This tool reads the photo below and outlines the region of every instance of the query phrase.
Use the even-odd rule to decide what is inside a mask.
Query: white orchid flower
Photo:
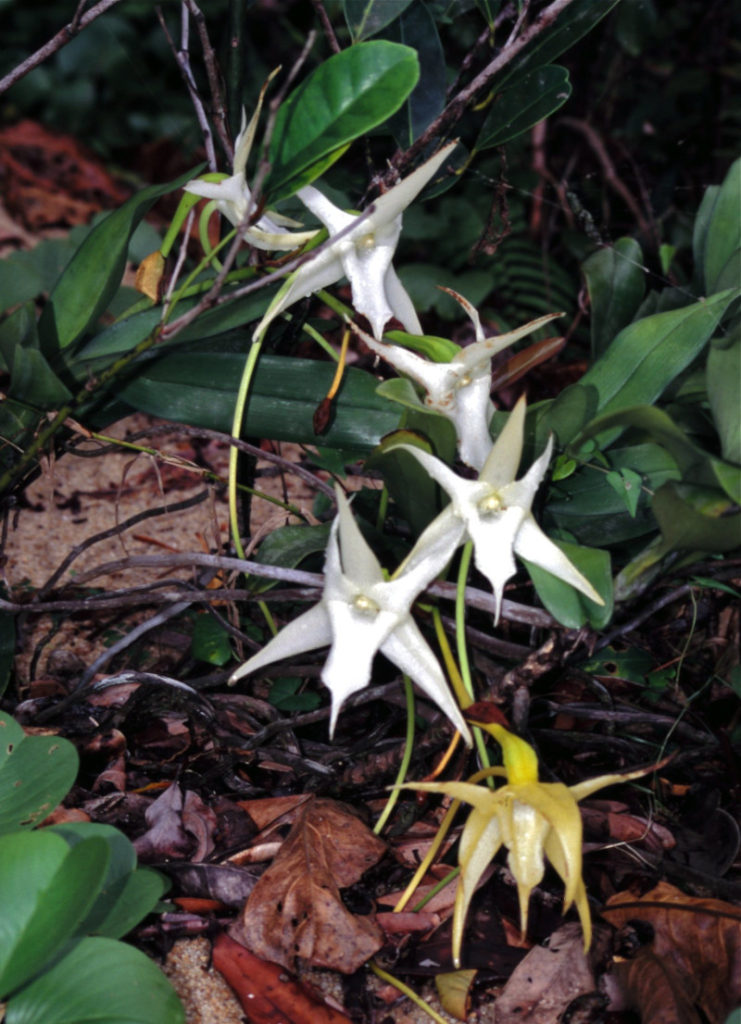
[[[395,316],[409,333],[422,334],[422,329],[410,298],[392,266],[392,260],[402,227],[402,213],[435,175],[457,143],[451,143],[441,149],[421,166],[373,202],[373,210],[369,215],[359,217],[338,208],[313,186],[306,186],[297,192],[298,197],[329,231],[329,244],[297,269],[281,290],[255,332],[257,338],[271,321],[295,302],[346,277],[351,282],[353,307],[369,319],[375,338],[381,338],[385,324]],[[334,244],[331,239],[341,232],[345,232]]]
[[[461,349],[449,363],[431,362],[401,346],[382,343],[355,328],[369,348],[425,390],[424,404],[429,409],[450,419],[455,426],[459,444],[459,451],[462,461],[480,471],[491,449],[489,426],[494,410],[490,397],[491,389],[491,360],[498,353],[521,338],[533,332],[562,314],[558,313],[542,316],[513,331],[488,338],[484,336],[478,312],[464,297],[449,289],[445,288],[465,309],[472,321],[475,331],[475,342]]]
[[[470,732],[450,691],[438,662],[411,616],[411,605],[420,593],[441,571],[449,555],[433,547],[427,552],[420,551],[411,570],[386,581],[380,565],[358,528],[344,494],[337,490],[338,514],[333,523],[326,555],[324,593],[319,603],[290,623],[260,651],[232,674],[230,684],[267,664],[327,645],[331,647],[322,674],[322,680],[331,692],[330,737],[333,733],[340,708],[349,696],[369,684],[374,656],[379,650],[438,705],[470,745]]]
[[[246,165],[252,147],[267,81],[261,92],[256,109],[248,125],[246,121],[246,113],[243,108],[241,130],[236,139],[233,166],[233,174],[218,181],[195,179],[185,185],[184,190],[195,195],[213,200],[215,207],[235,228],[241,226],[255,210],[253,198],[246,181]],[[268,251],[279,250],[292,250],[303,245],[317,234],[315,230],[304,232],[286,232],[285,227],[302,227],[299,223],[274,211],[269,211],[243,230],[245,239],[257,248]]]
[[[516,573],[515,554],[543,568],[602,606],[604,601],[590,583],[538,526],[531,511],[533,500],[546,472],[552,451],[553,442],[551,437],[544,451],[521,480],[515,478],[522,454],[526,404],[522,397],[512,411],[502,431],[490,450],[477,480],[468,480],[459,476],[433,455],[408,445],[397,446],[411,453],[450,496],[452,502],[424,531],[417,544],[420,551],[434,548],[451,553],[467,535],[473,542],[476,567],[488,578],[494,592],[496,609],[495,622],[499,617],[505,583]],[[401,567],[407,571],[413,568],[418,556],[413,549]]]

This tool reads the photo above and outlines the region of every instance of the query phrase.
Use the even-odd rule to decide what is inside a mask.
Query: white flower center
[[[371,619],[375,618],[380,610],[378,605],[375,601],[363,594],[357,594],[351,601],[353,609],[361,616]]]
[[[497,492],[492,490],[491,492],[480,499],[477,505],[478,510],[481,516],[485,518],[492,517],[504,510],[505,506],[500,496]]]
[[[375,234],[371,232],[358,238],[355,243],[357,248],[369,251],[376,247],[376,241]]]
[[[455,385],[456,389],[461,389],[470,386],[473,380],[470,374],[466,373],[457,380]]]

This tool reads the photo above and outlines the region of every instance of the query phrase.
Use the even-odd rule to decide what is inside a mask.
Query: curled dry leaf
[[[368,829],[349,807],[327,799],[313,799],[304,805],[274,862],[261,877],[247,901],[241,919],[231,934],[259,957],[291,968],[296,957],[313,964],[351,974],[383,945],[383,933],[373,918],[352,915],[343,904],[339,890],[355,883],[385,853],[385,844]]]
[[[264,962],[225,934],[221,934],[215,941],[213,951],[213,965],[223,976],[235,992],[250,1024],[350,1024],[349,1018],[344,1014],[328,1006],[310,989],[287,976],[281,968],[274,964]]]
[[[730,1012],[741,1004],[741,909],[724,901],[689,897],[670,884],[662,882],[639,899],[626,891],[612,896],[602,916],[618,928],[633,920],[646,921],[653,927],[654,935],[651,951],[662,964],[662,970],[670,976],[691,977],[696,985],[695,1004],[712,1024],[723,1024]],[[628,994],[643,1016],[645,1000],[651,996],[654,972],[647,959],[639,972],[631,975],[625,970],[626,985],[631,984]],[[655,1019],[649,1014],[644,1019]]]

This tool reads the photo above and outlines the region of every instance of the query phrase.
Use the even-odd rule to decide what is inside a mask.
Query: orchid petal
[[[453,724],[469,746],[472,742],[470,732],[456,702],[453,697],[437,660],[415,623],[410,618],[398,626],[380,646],[381,652],[405,674],[437,705]]]
[[[502,429],[485,461],[480,473],[480,479],[484,480],[496,490],[514,481],[522,456],[524,429],[526,410],[526,402],[523,395],[518,401],[510,413]]]
[[[514,550],[518,556],[544,569],[571,586],[599,605],[604,605],[604,600],[587,579],[575,567],[563,552],[547,536],[540,528],[532,517],[528,517],[523,523],[514,541]]]
[[[240,678],[269,664],[330,644],[332,639],[330,620],[326,610],[322,604],[318,604],[288,624],[256,654],[251,657],[232,674],[229,680],[229,685],[234,685]]]
[[[304,204],[324,225],[331,235],[346,230],[358,217],[340,209],[321,192],[313,186],[307,184],[296,193],[298,197]],[[367,224],[363,225],[367,228]]]
[[[406,331],[411,334],[422,334],[423,330],[412,301],[392,265],[390,265],[387,270],[384,281],[386,295],[393,315],[403,326]]]
[[[443,147],[409,175],[373,201],[375,210],[369,219],[374,231],[378,224],[388,223],[403,213],[435,175],[456,147],[458,142],[454,141]]]
[[[335,491],[338,509],[338,529],[343,571],[361,590],[365,590],[384,580],[383,572],[377,559],[364,538],[350,509],[349,502],[340,488],[336,486]]]

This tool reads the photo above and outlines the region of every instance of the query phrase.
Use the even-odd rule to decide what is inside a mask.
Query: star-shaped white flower
[[[236,140],[232,175],[217,181],[193,179],[184,186],[184,190],[195,195],[213,200],[216,208],[233,226],[238,227],[255,211],[252,195],[246,180],[246,165],[252,146],[265,90],[264,86],[250,123],[246,124],[246,113],[243,109],[241,130]],[[294,249],[303,245],[316,235],[317,231],[299,232],[284,231],[286,227],[301,227],[299,223],[272,210],[244,229],[244,237],[257,248],[269,251]]]
[[[360,532],[344,494],[337,490],[338,514],[333,523],[326,555],[324,593],[319,603],[290,623],[260,651],[232,674],[230,684],[267,664],[327,645],[332,645],[322,673],[322,680],[332,693],[330,736],[333,732],[343,701],[369,683],[374,656],[379,650],[436,703],[470,745],[469,730],[450,691],[438,662],[411,616],[411,605],[419,594],[441,571],[450,555],[432,546],[428,551],[418,551],[412,568],[390,580],[385,579],[381,566]]]
[[[273,319],[297,301],[346,277],[351,283],[353,307],[368,318],[375,337],[379,339],[389,318],[396,317],[409,333],[422,334],[422,329],[410,298],[392,266],[392,260],[402,227],[402,213],[429,182],[453,150],[456,142],[441,149],[421,166],[373,202],[373,210],[368,216],[359,217],[338,208],[313,186],[305,186],[296,194],[328,230],[330,243],[295,271],[278,294],[255,332],[258,337]],[[346,232],[334,244],[331,239],[341,232]]]
[[[491,360],[498,353],[521,338],[531,333],[561,314],[550,314],[540,317],[513,331],[491,337],[485,338],[477,310],[462,296],[449,289],[445,289],[463,306],[473,322],[476,341],[460,350],[449,363],[433,363],[398,345],[390,345],[375,340],[359,329],[354,328],[372,350],[425,390],[424,405],[451,420],[455,425],[462,462],[480,471],[492,447],[489,426],[494,409],[490,399],[491,387]]]
[[[531,511],[533,500],[546,472],[552,451],[553,442],[551,437],[544,451],[521,480],[515,479],[522,453],[526,403],[522,397],[512,411],[504,427],[485,460],[478,480],[467,480],[459,476],[444,463],[432,455],[412,446],[399,445],[414,456],[451,498],[451,503],[424,531],[417,544],[420,550],[438,549],[451,552],[466,536],[473,541],[476,567],[489,579],[494,593],[498,620],[505,583],[516,573],[515,554],[541,567],[575,588],[600,605],[605,603],[595,589],[539,527]],[[416,556],[414,550],[403,563],[404,570],[413,569]]]

